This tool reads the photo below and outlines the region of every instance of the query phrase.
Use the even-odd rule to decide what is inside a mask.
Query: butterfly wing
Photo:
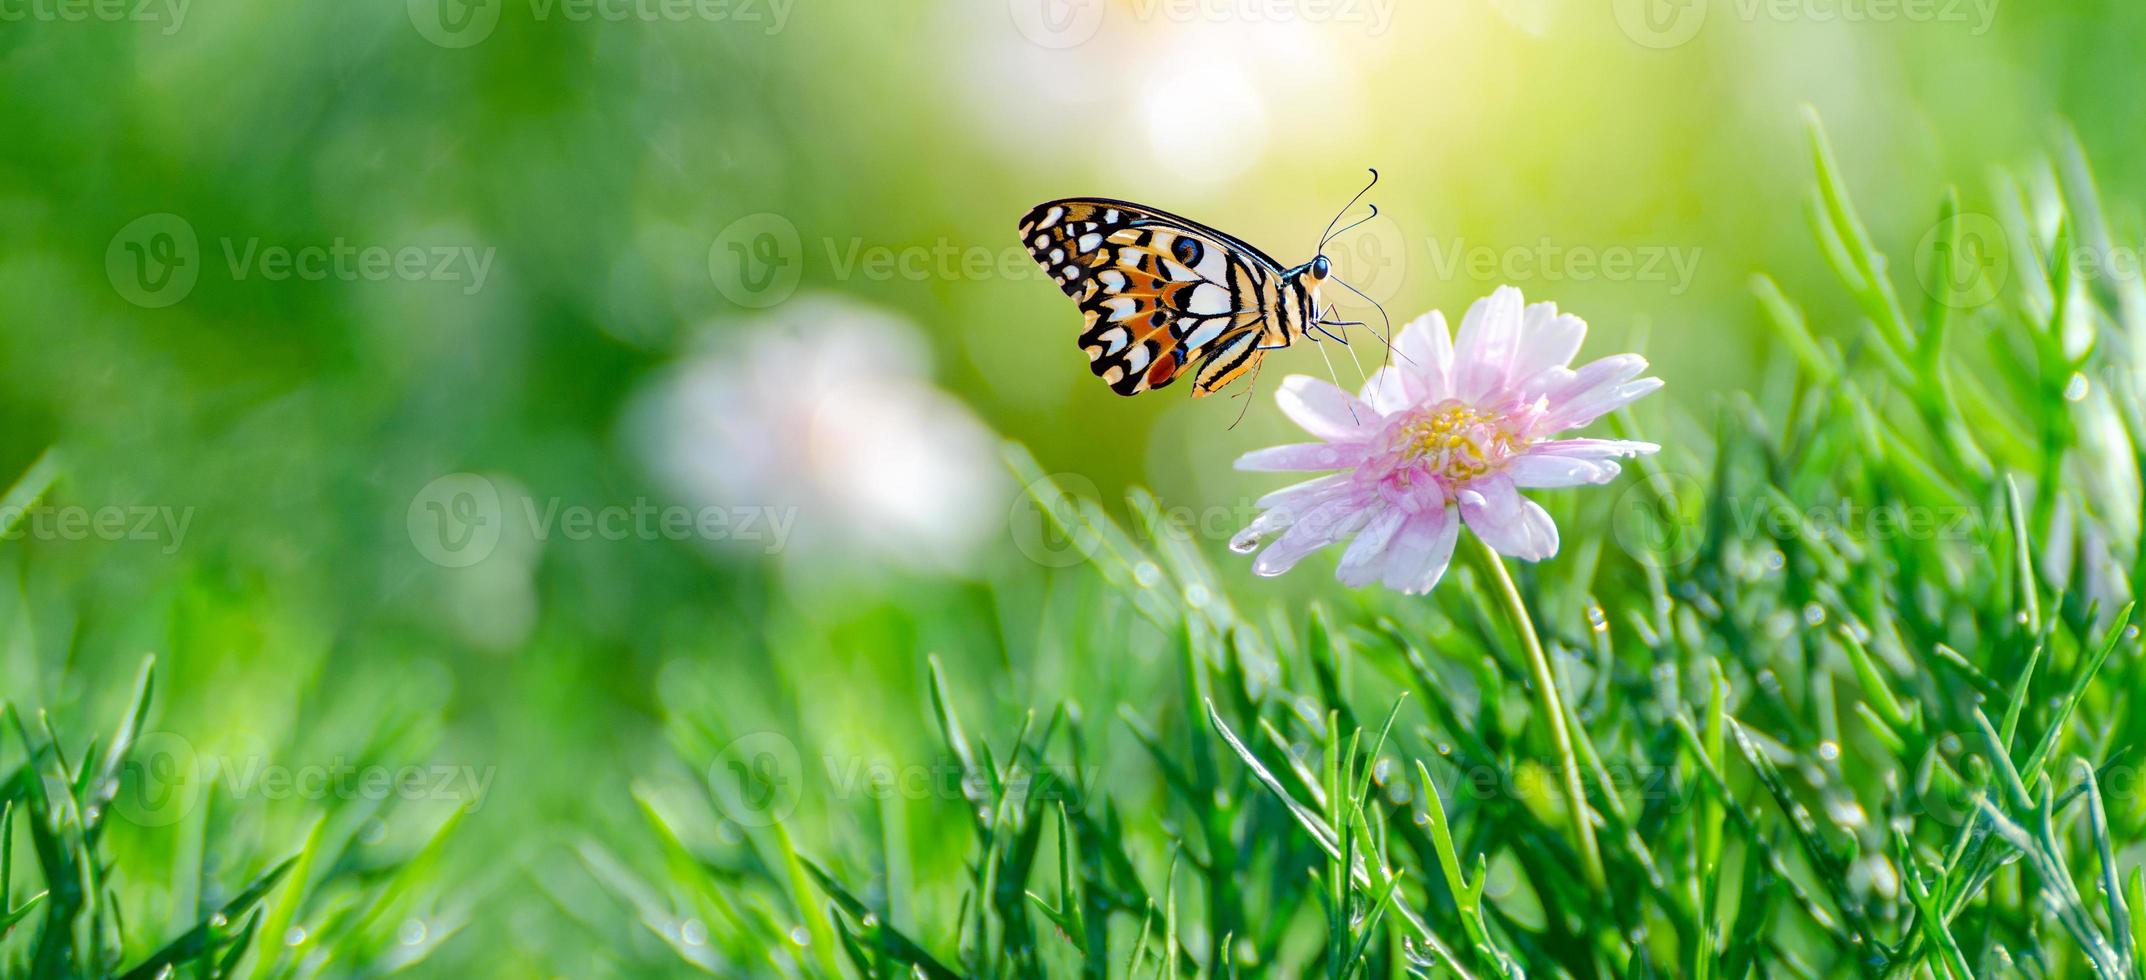
[[[1105,199],[1065,199],[1040,204],[1021,219],[1019,227],[1024,246],[1083,312],[1087,322],[1079,340],[1093,371],[1122,396],[1169,386],[1190,362],[1226,353],[1237,371],[1201,370],[1194,396],[1206,394],[1235,378],[1257,356],[1255,339],[1268,330],[1282,269],[1274,260],[1238,239],[1198,223],[1143,206]]]

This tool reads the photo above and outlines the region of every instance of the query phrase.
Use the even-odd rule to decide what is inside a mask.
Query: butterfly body
[[[1023,245],[1087,318],[1079,341],[1093,372],[1119,394],[1128,396],[1167,386],[1194,365],[1193,397],[1207,396],[1255,368],[1266,352],[1289,346],[1318,323],[1318,289],[1331,267],[1323,255],[1289,269],[1242,240],[1199,223],[1146,206],[1102,198],[1076,198],[1048,201],[1030,210],[1018,224]]]

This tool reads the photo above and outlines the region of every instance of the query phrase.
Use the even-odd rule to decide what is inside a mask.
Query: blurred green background
[[[1591,355],[1641,348],[1670,387],[1640,412],[1658,439],[1767,371],[1747,278],[1764,269],[1791,290],[1826,278],[1809,236],[1803,105],[1822,115],[1875,236],[1900,257],[1929,229],[1944,185],[1988,211],[1994,167],[2033,169],[2069,126],[2095,163],[2120,242],[2139,243],[2137,186],[2146,174],[2146,7],[2120,2],[1357,0],[1316,3],[1006,2],[426,0],[291,4],[238,0],[142,5],[0,0],[0,482],[59,447],[45,514],[0,546],[0,694],[89,729],[118,713],[142,653],[160,657],[154,727],[208,755],[320,767],[368,757],[490,773],[484,789],[395,802],[418,840],[449,808],[475,801],[422,926],[462,930],[428,962],[437,970],[583,975],[671,964],[592,870],[591,845],[645,855],[632,791],[684,781],[666,721],[695,712],[729,735],[774,731],[818,758],[924,758],[923,654],[1015,683],[974,682],[970,697],[1046,702],[1065,690],[1138,701],[1143,673],[1051,638],[1065,545],[1048,539],[997,458],[1004,438],[1107,501],[1139,483],[1189,511],[1215,551],[1272,482],[1227,466],[1288,429],[1262,392],[1233,429],[1240,401],[1111,396],[1076,353],[1079,314],[1017,250],[1014,219],[1038,200],[1082,194],[1138,199],[1225,228],[1293,265],[1374,165],[1381,217],[1331,247],[1338,269],[1403,320],[1512,282],[1589,320]],[[242,820],[265,851],[288,852],[314,813],[364,805],[332,794],[251,792],[198,820]],[[1235,562],[1238,594],[1280,605],[1343,591],[1321,572],[1256,583]],[[959,855],[964,834],[910,818],[920,852]],[[151,818],[118,831],[115,848],[175,848]],[[1291,350],[1267,377],[1328,371],[1315,350]],[[1816,323],[1850,311],[1836,290],[1808,289]],[[943,918],[959,896],[925,882],[915,901]],[[807,796],[807,813],[834,824],[844,808]]]

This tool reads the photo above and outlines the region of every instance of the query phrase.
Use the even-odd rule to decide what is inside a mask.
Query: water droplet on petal
[[[1820,626],[1825,622],[1827,617],[1824,608],[1816,602],[1810,602],[1803,609],[1803,619],[1807,626],[1814,627]]]
[[[2089,381],[2083,373],[2074,372],[2068,380],[2062,394],[2065,400],[2072,402],[2078,402],[2085,398],[2089,390]]]

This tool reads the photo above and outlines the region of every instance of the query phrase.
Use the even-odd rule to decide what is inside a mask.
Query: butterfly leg
[[[1341,388],[1345,391],[1348,390],[1339,384],[1338,375],[1334,368],[1332,361],[1324,346],[1318,346],[1322,358],[1329,370],[1330,377],[1337,388]],[[1354,408],[1354,400],[1351,399],[1349,405],[1352,421],[1361,425],[1361,420],[1357,418]],[[1350,348],[1352,358],[1354,355],[1354,349]],[[1361,374],[1361,365],[1359,361],[1358,367]],[[1323,333],[1325,328],[1320,328]],[[1344,346],[1347,346],[1344,340]]]

